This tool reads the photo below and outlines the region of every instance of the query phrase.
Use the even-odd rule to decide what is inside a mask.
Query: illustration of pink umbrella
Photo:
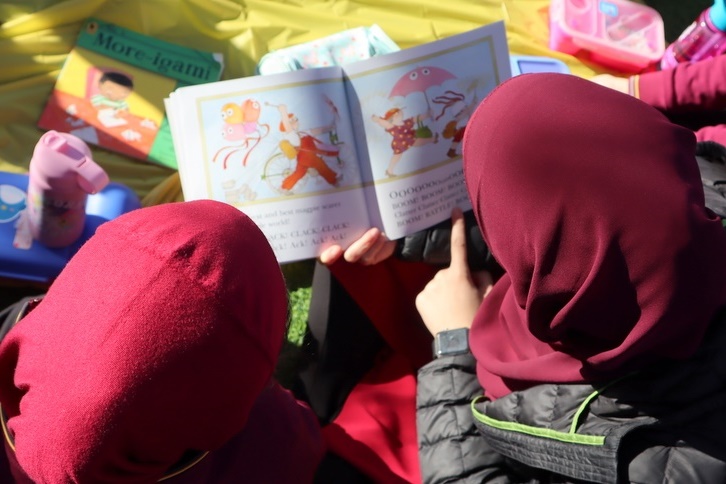
[[[420,92],[424,94],[427,104],[430,108],[428,97],[425,93],[429,88],[443,84],[447,80],[457,78],[454,74],[445,69],[433,66],[423,66],[414,69],[403,75],[394,85],[389,94],[389,99],[398,96],[406,96],[415,92]]]

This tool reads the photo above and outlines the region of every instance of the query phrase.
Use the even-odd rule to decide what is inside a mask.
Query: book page
[[[476,106],[497,85],[511,76],[505,30],[502,21],[461,34],[345,66],[349,104],[356,107],[357,131],[362,133],[358,143],[364,182],[367,187],[372,223],[385,231],[389,238],[396,239],[426,228],[449,218],[454,205],[466,210],[472,208],[464,185],[461,155],[461,144],[465,125]]]
[[[179,170],[185,200],[212,199],[223,201],[237,207],[251,217],[266,235],[281,263],[317,257],[323,249],[333,244],[346,246],[358,238],[370,226],[356,154],[355,142],[340,67],[330,67],[243,78],[178,89],[168,98],[169,116],[179,159]]]

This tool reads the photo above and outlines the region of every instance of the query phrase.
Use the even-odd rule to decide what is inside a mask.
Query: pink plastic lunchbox
[[[550,49],[574,55],[584,50],[593,62],[629,73],[647,70],[659,62],[664,53],[665,47],[663,20],[659,13],[653,8],[627,0],[552,0],[550,6]]]

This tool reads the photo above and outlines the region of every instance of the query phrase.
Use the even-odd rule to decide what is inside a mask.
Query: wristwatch
[[[438,358],[442,356],[449,356],[465,354],[469,352],[469,344],[468,342],[469,328],[457,328],[459,329],[445,330],[440,332],[435,335],[433,343],[433,349],[434,357]]]

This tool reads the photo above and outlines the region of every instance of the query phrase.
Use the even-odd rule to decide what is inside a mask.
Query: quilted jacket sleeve
[[[423,484],[455,483],[511,483],[503,457],[491,449],[475,427],[471,407],[471,400],[482,393],[476,377],[473,356],[467,355],[443,357],[431,362],[420,369],[418,375],[417,406],[417,427],[420,464]]]

